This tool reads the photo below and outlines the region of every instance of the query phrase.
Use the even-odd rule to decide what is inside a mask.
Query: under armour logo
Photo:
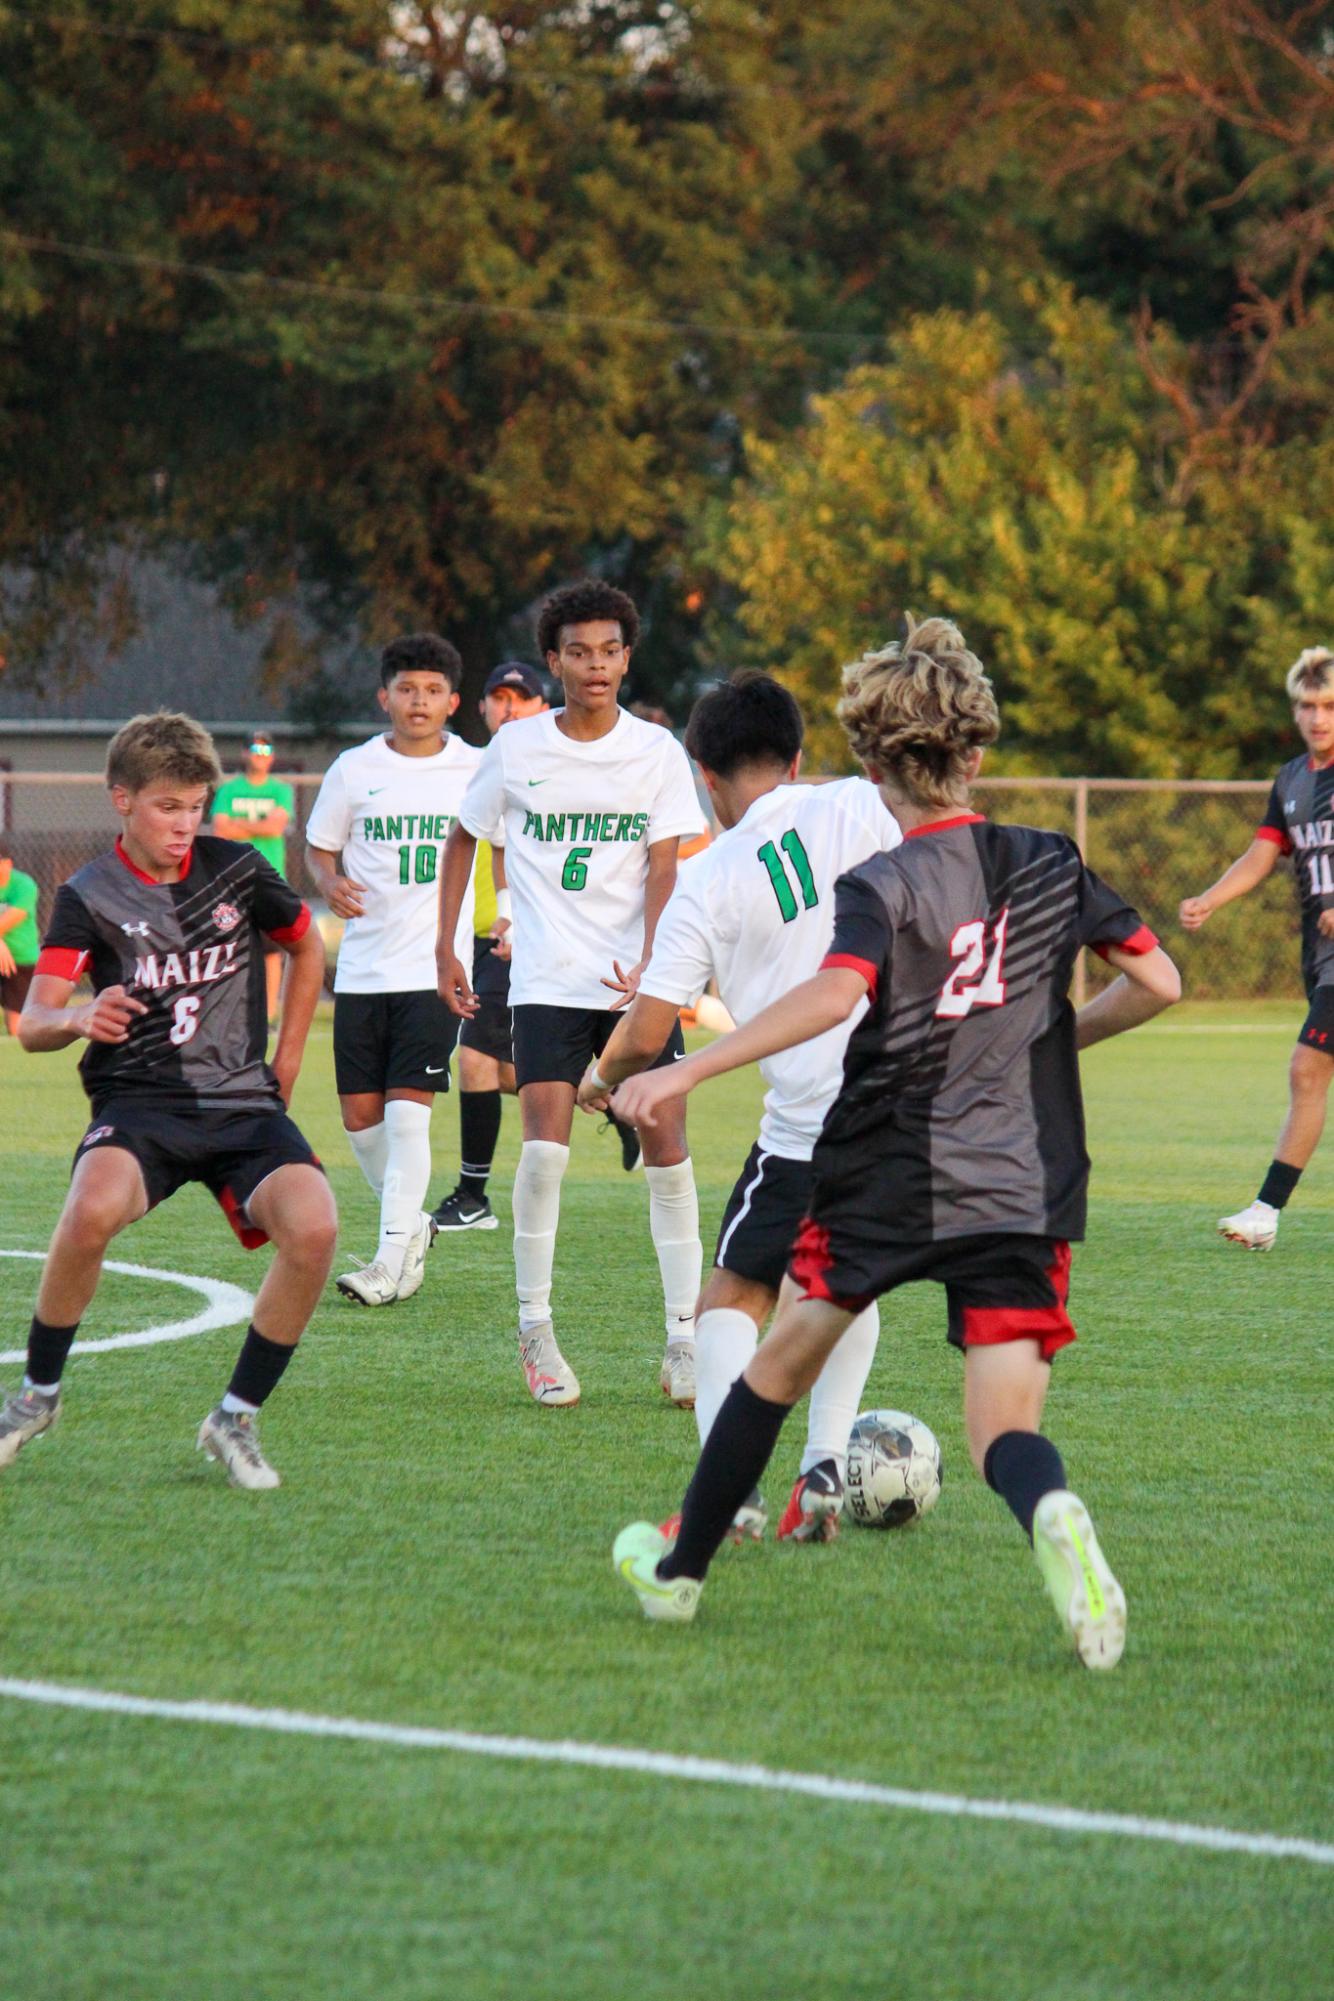
[[[122,923],[120,927],[127,936],[138,935],[147,938],[150,934],[150,927],[147,921],[142,921],[136,924]]]

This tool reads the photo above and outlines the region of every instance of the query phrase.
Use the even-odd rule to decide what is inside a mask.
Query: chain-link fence
[[[1300,997],[1296,915],[1289,865],[1283,864],[1268,884],[1214,916],[1204,930],[1187,937],[1180,932],[1175,911],[1182,897],[1200,892],[1250,843],[1268,795],[1266,782],[1034,778],[988,779],[977,786],[979,805],[989,813],[1071,833],[1092,865],[1133,902],[1181,963],[1190,998]],[[45,924],[56,886],[85,861],[111,843],[118,825],[99,775],[0,771],[0,825],[12,848],[15,866],[35,877],[40,889],[39,922]],[[297,812],[286,842],[289,877],[305,894],[314,896],[303,862],[305,825],[321,775],[284,774],[294,790]],[[1079,978],[1096,984],[1102,975],[1097,961],[1080,965]]]

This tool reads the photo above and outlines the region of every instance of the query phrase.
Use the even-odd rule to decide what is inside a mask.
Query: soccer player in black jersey
[[[1275,780],[1263,820],[1249,849],[1202,895],[1181,902],[1180,916],[1184,929],[1195,931],[1221,906],[1245,894],[1269,876],[1281,855],[1293,856],[1301,924],[1301,968],[1309,1007],[1289,1068],[1290,1105],[1272,1161],[1254,1202],[1220,1221],[1217,1228],[1229,1240],[1258,1251],[1270,1251],[1276,1239],[1280,1215],[1320,1142],[1334,1067],[1334,654],[1323,647],[1304,650],[1285,678],[1305,752],[1284,765]]]
[[[317,1301],[332,1259],[338,1219],[320,1163],[287,1112],[323,977],[323,949],[303,901],[251,845],[197,835],[206,801],[222,774],[208,732],[187,716],[162,712],[131,719],[110,743],[105,775],[123,829],[113,849],[81,868],[59,891],[20,1026],[24,1048],[41,1053],[88,1040],[80,1066],[93,1117],[75,1155],[70,1188],[48,1252],[30,1331],[25,1382],[0,1409],[0,1469],[60,1416],[62,1374],[81,1319],[93,1299],[110,1239],[189,1180],[209,1186],[245,1247],[276,1245],[230,1385],[200,1427],[197,1445],[225,1467],[233,1485],[259,1490],[281,1484],[260,1449],[255,1416],[280,1379]],[[290,970],[273,1064],[266,1063],[267,1017],[264,953],[273,944],[288,953]],[[76,984],[86,972],[95,993],[90,1003],[70,1007]]]
[[[721,1408],[686,1495],[676,1542],[644,1522],[618,1537],[613,1560],[651,1618],[691,1619],[705,1573],[742,1497],[757,1483],[786,1418],[856,1314],[900,1284],[929,1278],[946,1288],[949,1340],[964,1351],[964,1421],[974,1464],[1028,1532],[1061,1622],[1087,1666],[1114,1666],[1125,1640],[1125,1596],[1101,1554],[1086,1507],[1067,1487],[1061,1456],[1039,1430],[1053,1355],[1075,1337],[1066,1309],[1070,1242],[1083,1237],[1088,1173],[1076,1050],[1145,1021],[1180,996],[1177,971],[1137,914],[1091,872],[1066,836],[991,824],[969,809],[969,788],[1000,725],[989,681],[954,625],[934,617],[846,670],[839,718],[906,839],[839,878],[832,946],[817,975],[669,1074],[647,1073],[620,1087],[618,1108],[642,1125],[666,1097],[846,1022],[864,996],[871,1004],[849,1039],[842,1083],[815,1148],[809,1213],[796,1239],[773,1327]],[[1076,1017],[1066,995],[1076,956],[1091,944],[1122,974]]]

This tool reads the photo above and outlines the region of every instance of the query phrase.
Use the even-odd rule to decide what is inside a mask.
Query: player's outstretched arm
[[[72,1009],[68,1005],[75,983],[49,974],[38,974],[33,980],[20,1018],[19,1039],[24,1049],[34,1053],[56,1052],[83,1038],[99,1043],[122,1044],[127,1041],[134,1016],[148,1012],[145,1004],[127,993],[121,985],[107,986],[91,1002]]]
[[[1107,1038],[1139,1026],[1178,1001],[1182,991],[1180,974],[1175,964],[1160,946],[1142,954],[1132,954],[1110,946],[1105,956],[1121,975],[1076,1014],[1076,1045],[1081,1050]]]
[[[634,1124],[653,1126],[655,1109],[667,1099],[682,1096],[711,1077],[754,1062],[815,1037],[848,1020],[870,985],[860,973],[848,967],[826,967],[738,1028],[666,1070],[646,1072],[621,1085],[613,1097],[617,1117]]]
[[[469,973],[455,951],[455,941],[460,915],[475,864],[476,838],[460,821],[451,830],[444,847],[440,874],[439,915],[435,953],[438,978],[438,993],[455,1014],[466,1017],[475,1013],[479,1004],[471,987]]]
[[[285,1105],[289,1105],[302,1060],[310,1026],[323,986],[325,964],[323,939],[314,924],[309,924],[300,939],[280,946],[288,955],[289,965],[284,991],[278,1036],[271,1064]]]
[[[1179,908],[1179,917],[1184,929],[1191,931],[1199,928],[1216,909],[1248,893],[1269,876],[1279,859],[1281,849],[1275,841],[1257,837],[1243,856],[1233,863],[1218,880],[1200,896],[1183,900]]]

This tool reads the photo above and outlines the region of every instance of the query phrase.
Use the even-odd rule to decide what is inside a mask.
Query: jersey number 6
[[[1003,1004],[1006,997],[1003,962],[1009,913],[1008,905],[996,921],[992,933],[992,951],[982,972],[986,949],[986,920],[973,920],[958,927],[950,940],[951,957],[961,960],[942,988],[935,1012],[937,1017],[962,1018],[976,1005],[994,1007]]]

